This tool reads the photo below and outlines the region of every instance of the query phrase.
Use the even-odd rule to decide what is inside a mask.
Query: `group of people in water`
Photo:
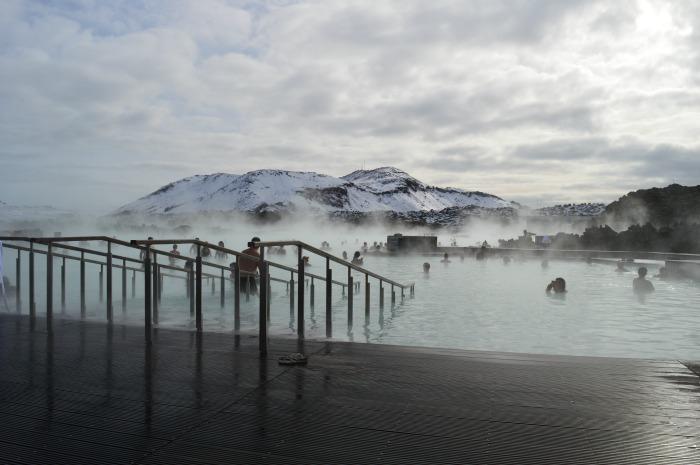
[[[641,295],[645,295],[655,291],[653,283],[647,279],[648,269],[642,266],[637,269],[637,277],[633,279],[632,288],[635,293]],[[565,279],[561,277],[557,277],[548,284],[545,289],[546,294],[557,294],[561,295],[567,292]],[[476,260],[483,260],[487,252],[487,246],[483,245],[475,254]],[[621,261],[617,262],[616,269],[617,272],[625,272],[629,271],[624,265],[631,262]],[[665,267],[660,267],[658,273],[655,277],[663,279],[668,278],[668,273]],[[430,274],[431,264],[428,262],[423,262],[423,269],[424,274]],[[446,265],[451,263],[448,253],[444,253],[440,262]],[[541,262],[541,267],[543,270],[549,268],[549,260],[544,258]],[[503,255],[502,260],[504,265],[510,264],[511,260],[511,256]],[[593,262],[590,257],[586,260],[589,265]],[[459,261],[464,261],[465,257],[462,253]]]

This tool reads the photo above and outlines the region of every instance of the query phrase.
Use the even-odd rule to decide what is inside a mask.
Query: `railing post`
[[[383,309],[384,307],[384,291],[383,282],[384,281],[380,280],[379,285],[379,301],[380,309]]]
[[[224,270],[222,267],[221,271],[220,284],[220,307],[223,309],[225,306],[225,281]]]
[[[311,277],[310,294],[310,309],[314,310],[315,306],[315,286],[314,279],[315,278]]]
[[[53,263],[52,244],[50,241],[47,246],[46,261],[46,312],[47,326],[51,325],[52,321],[53,311]]]
[[[152,281],[152,313],[153,323],[158,326],[159,320],[159,302],[158,298],[159,294],[159,266],[157,260],[157,254],[153,252],[153,257],[151,263],[152,268],[150,277]]]
[[[300,244],[297,248],[298,252],[298,266],[297,277],[298,281],[297,298],[297,333],[299,340],[304,338],[304,329],[305,324],[304,317],[304,302],[305,280],[305,275],[304,264],[302,255],[304,250]]]
[[[202,329],[202,269],[201,246],[197,243],[197,255],[195,263],[195,313],[196,331],[201,333]]]
[[[212,280],[211,281],[211,291],[212,295],[215,295],[215,286],[216,280],[210,277],[208,279]]]
[[[393,283],[391,286],[391,303],[392,309],[395,305],[396,297]]]
[[[35,276],[34,269],[35,271],[34,250],[34,243],[33,238],[30,242],[29,263],[29,311],[31,322],[32,327],[36,317],[35,288]]]
[[[123,259],[122,264],[122,277],[121,275],[122,281],[121,287],[122,309],[123,313],[126,313],[127,305],[127,272],[126,261],[127,260]]]
[[[132,270],[131,294],[131,298],[134,299],[136,294],[136,274],[135,276],[136,271],[134,270]]]
[[[164,285],[164,277],[161,266],[159,266],[158,269],[158,301],[160,305],[160,302],[161,304]]]
[[[369,277],[366,273],[365,276],[365,316],[366,320],[368,320],[370,315],[370,288]]]
[[[99,282],[99,302],[103,302],[104,298],[104,288],[103,275],[104,265],[100,264],[100,270],[98,274]]]
[[[237,258],[236,256],[236,261],[233,265],[234,295],[234,329],[237,335],[240,330],[240,271],[238,265]]]
[[[402,285],[401,290],[401,303],[403,304],[405,297],[405,289]]]
[[[192,261],[188,261],[187,272],[187,282],[189,297],[189,302],[190,316],[194,318],[195,312],[195,287],[194,264]]]
[[[17,249],[16,270],[16,309],[17,313],[21,313],[21,250]]]
[[[66,261],[64,256],[61,264],[61,291],[60,295],[61,305],[61,314],[65,313],[66,309]]]
[[[260,272],[259,307],[259,350],[261,355],[266,355],[268,350],[268,344],[267,335],[268,323],[267,319],[268,315],[267,301],[268,297],[268,289],[267,282],[269,270],[268,265],[264,260],[264,248],[260,247],[260,259],[259,266]]]
[[[146,341],[150,344],[152,332],[152,307],[151,309],[152,301],[152,274],[150,253],[150,243],[146,247],[146,255],[144,261],[144,324]]]
[[[348,328],[348,333],[352,329],[353,323],[353,310],[354,288],[354,284],[352,275],[352,271],[350,267],[348,267],[348,292],[347,299],[348,305],[348,312],[347,316],[348,322],[347,324]]]
[[[326,338],[332,338],[332,270],[330,267],[330,259],[326,258]]]
[[[294,309],[295,291],[294,284],[295,286],[294,273],[290,271],[291,277],[289,283],[289,291],[290,321],[294,321]]]
[[[107,247],[106,268],[107,266],[106,274],[107,300],[106,307],[107,317],[107,321],[112,324],[113,318],[113,291],[112,267],[112,263],[111,242],[107,242]]]
[[[81,251],[80,266],[80,306],[81,320],[86,318],[86,272],[84,257],[84,252]]]

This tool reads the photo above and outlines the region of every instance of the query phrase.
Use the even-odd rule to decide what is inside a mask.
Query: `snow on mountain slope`
[[[308,210],[318,212],[353,211],[363,212],[384,211],[414,211],[441,210],[448,207],[477,206],[487,208],[512,207],[509,202],[489,194],[428,186],[402,171],[395,168],[386,167],[373,170],[361,170],[339,178],[311,172],[299,172],[275,170],[257,170],[242,175],[218,174],[193,176],[167,185],[147,196],[120,208],[116,213],[191,213],[207,211],[255,211]]]

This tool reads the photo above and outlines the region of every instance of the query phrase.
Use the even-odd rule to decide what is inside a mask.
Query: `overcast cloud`
[[[15,204],[47,204],[78,209],[109,210],[187,175],[220,172],[240,173],[261,168],[308,170],[340,176],[360,167],[396,166],[428,183],[480,190],[536,206],[571,201],[610,201],[632,189],[676,183],[700,184],[700,10],[697,1],[476,0],[310,1],[139,0],[118,2],[94,0],[1,1],[0,12],[0,200]]]

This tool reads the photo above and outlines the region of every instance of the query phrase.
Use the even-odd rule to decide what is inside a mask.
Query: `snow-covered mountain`
[[[239,175],[221,173],[188,177],[167,185],[148,195],[118,209],[116,214],[176,214],[241,211],[250,212],[285,211],[291,210],[319,212],[366,212],[389,211],[401,212],[439,210],[452,207],[511,208],[513,204],[493,195],[452,188],[440,188],[427,185],[396,168],[385,167],[372,170],[360,170],[339,178],[311,172],[300,172],[276,170],[258,170]]]

